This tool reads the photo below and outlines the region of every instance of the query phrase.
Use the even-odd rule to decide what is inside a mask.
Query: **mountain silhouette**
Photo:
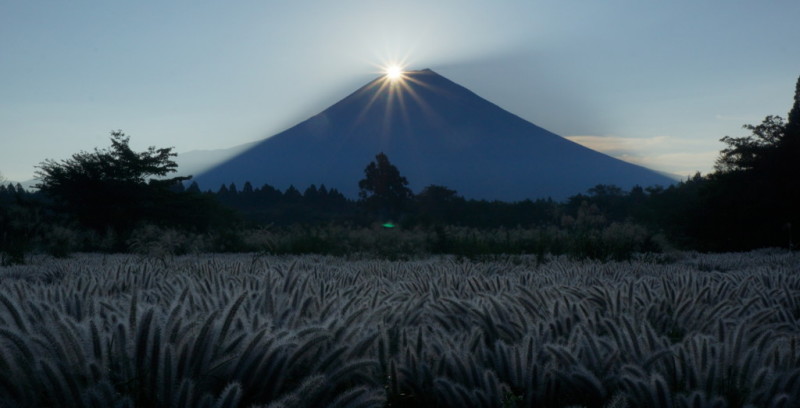
[[[467,198],[511,201],[549,197],[560,199],[582,192],[598,184],[613,184],[624,188],[670,184],[675,181],[654,171],[610,157],[565,139],[510,113],[429,69],[404,73],[403,79],[392,81],[385,77],[377,78],[322,112],[291,128],[254,144],[238,154],[200,174],[195,179],[202,189],[216,189],[222,184],[250,182],[257,187],[267,183],[282,190],[292,185],[301,189],[313,184],[335,188],[350,197],[357,197],[358,181],[364,177],[364,168],[382,151],[408,180],[412,189],[417,192],[431,184],[442,185],[455,190]]]

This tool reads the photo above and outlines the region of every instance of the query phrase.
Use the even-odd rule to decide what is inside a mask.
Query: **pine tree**
[[[193,181],[186,190],[187,192],[192,193],[197,193],[197,194],[201,193],[201,191],[197,182],[195,181]]]
[[[716,172],[710,176],[711,183],[707,185],[703,194],[707,199],[706,208],[709,213],[702,222],[706,224],[701,230],[718,234],[712,240],[726,243],[724,247],[715,249],[738,250],[761,246],[792,245],[791,227],[800,225],[800,215],[796,209],[800,207],[800,167],[797,162],[800,157],[800,79],[797,81],[793,105],[786,121],[779,116],[768,116],[758,125],[743,125],[751,134],[744,137],[726,137],[720,140],[728,146],[721,153],[715,165]]]
[[[798,78],[795,91],[794,102],[793,106],[788,115],[788,119],[786,127],[786,138],[795,140],[800,139],[800,78]]]
[[[788,115],[788,119],[786,124],[782,146],[783,155],[782,160],[784,164],[784,177],[786,180],[785,207],[787,211],[786,222],[784,227],[788,236],[790,249],[794,247],[794,240],[792,228],[800,228],[800,216],[797,211],[800,206],[800,166],[797,161],[800,161],[800,79],[799,77],[796,86],[793,106]]]

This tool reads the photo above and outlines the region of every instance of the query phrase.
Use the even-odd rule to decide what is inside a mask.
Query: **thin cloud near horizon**
[[[615,158],[656,170],[684,177],[692,176],[698,172],[706,174],[712,171],[714,162],[719,153],[719,149],[709,149],[707,141],[702,141],[665,136],[657,136],[646,138],[611,136],[578,135],[564,137],[569,140],[589,148],[609,155]]]

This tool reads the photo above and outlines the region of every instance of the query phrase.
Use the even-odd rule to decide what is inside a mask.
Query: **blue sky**
[[[767,114],[785,115],[791,106],[795,83],[800,73],[800,1],[770,1],[589,1],[557,0],[537,1],[227,1],[0,1],[0,174],[11,181],[31,179],[35,165],[47,158],[61,159],[79,151],[108,146],[109,131],[120,128],[131,136],[134,148],[174,146],[178,152],[226,148],[265,138],[315,114],[380,74],[380,64],[402,59],[410,69],[432,69],[506,109],[553,132],[626,160],[682,175],[710,171],[724,135],[743,136],[742,124],[760,122]]]

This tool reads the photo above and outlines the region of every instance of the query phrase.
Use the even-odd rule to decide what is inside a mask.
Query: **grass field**
[[[800,407],[800,255],[777,251],[708,255],[687,253],[615,263],[569,261],[565,258],[500,257],[484,262],[441,257],[399,262],[314,256],[200,255],[156,259],[136,256],[80,254],[64,260],[36,258],[28,265],[0,268],[0,406],[5,407],[696,407]]]

